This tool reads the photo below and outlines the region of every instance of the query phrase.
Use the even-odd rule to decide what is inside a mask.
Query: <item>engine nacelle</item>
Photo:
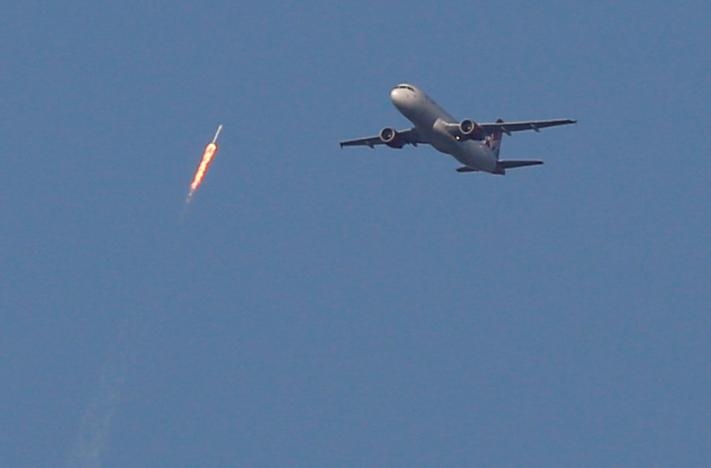
[[[469,119],[466,119],[461,121],[459,125],[459,129],[462,135],[466,139],[472,139],[479,140],[484,139],[483,133],[480,127],[473,121]]]
[[[385,144],[393,148],[402,148],[405,143],[401,135],[395,130],[391,128],[387,127],[381,130],[379,134],[380,140]]]

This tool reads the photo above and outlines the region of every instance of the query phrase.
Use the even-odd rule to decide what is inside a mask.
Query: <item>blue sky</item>
[[[135,2],[118,4],[75,1],[64,5],[24,2],[5,7],[0,30],[2,109],[0,229],[0,466],[705,466],[710,452],[711,254],[709,104],[709,6],[703,2],[597,2],[592,6],[561,2],[373,2],[333,3]],[[429,148],[339,150],[337,141],[409,124],[387,100],[390,86],[405,81],[417,84],[460,119],[577,118],[579,125],[504,138],[502,157],[544,159],[545,166],[517,170],[504,177],[456,173],[457,162]],[[220,151],[204,184],[187,210],[183,202],[195,165],[219,122],[224,124]]]

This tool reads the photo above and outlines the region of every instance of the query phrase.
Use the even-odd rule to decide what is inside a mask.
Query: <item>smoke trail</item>
[[[128,371],[135,365],[137,354],[135,341],[137,337],[135,328],[132,324],[133,314],[122,321],[114,345],[110,350],[101,370],[95,394],[85,408],[81,418],[77,438],[73,448],[69,455],[67,467],[98,468],[102,467],[102,456],[109,442],[113,417],[120,403],[121,395]]]

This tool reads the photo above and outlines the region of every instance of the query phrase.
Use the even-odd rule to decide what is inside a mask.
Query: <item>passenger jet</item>
[[[425,93],[411,84],[399,84],[391,90],[390,95],[393,105],[415,126],[409,129],[397,130],[389,127],[383,128],[377,136],[341,141],[339,146],[367,146],[372,147],[381,144],[400,149],[406,144],[429,144],[439,151],[452,156],[464,166],[457,168],[457,172],[483,172],[504,175],[507,169],[544,164],[538,160],[499,160],[499,154],[503,134],[527,130],[539,131],[543,128],[576,123],[576,120],[564,119],[520,121],[504,121],[500,119],[492,123],[479,123],[469,119],[458,121],[448,113]]]

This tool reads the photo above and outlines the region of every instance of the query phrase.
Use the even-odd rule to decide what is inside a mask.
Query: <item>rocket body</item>
[[[190,185],[190,189],[185,202],[189,202],[195,192],[199,187],[203,181],[208,170],[218,150],[218,146],[216,142],[224,125],[220,124],[211,142],[206,145],[200,162],[197,168],[192,181]]]
[[[221,131],[222,131],[223,125],[221,124],[220,123],[215,134],[213,138],[212,143],[215,144],[218,138]]]

